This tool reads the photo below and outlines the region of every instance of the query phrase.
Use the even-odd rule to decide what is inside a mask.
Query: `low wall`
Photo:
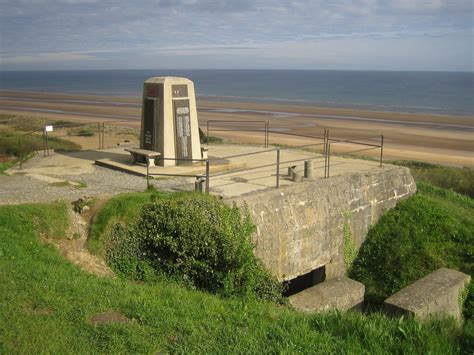
[[[398,315],[410,315],[422,320],[432,316],[451,316],[457,319],[461,319],[461,315],[460,295],[471,280],[470,276],[458,271],[445,268],[441,268],[437,270],[406,287],[390,297],[384,303],[384,308],[390,313]]]
[[[226,200],[230,203],[234,202],[240,206],[247,206],[258,231],[255,236],[256,254],[270,271],[281,281],[290,280],[326,264],[326,278],[343,276],[347,270],[344,261],[344,234],[347,240],[352,241],[356,250],[360,247],[370,226],[377,222],[384,212],[393,207],[401,200],[415,193],[416,185],[408,168],[389,165],[365,173],[345,174],[329,178],[292,184],[280,189],[272,189]]]

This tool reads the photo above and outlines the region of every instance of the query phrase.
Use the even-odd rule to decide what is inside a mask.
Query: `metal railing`
[[[380,149],[379,160],[379,166],[382,167],[383,165],[383,158],[384,138],[384,134],[379,137],[374,137],[377,139],[380,139],[380,144],[367,143],[363,142],[349,140],[345,140],[330,138],[328,137],[329,142],[330,140],[329,147],[331,144],[343,144],[345,143],[355,145],[359,145],[369,147],[352,151],[346,152],[346,154],[351,154],[358,153],[375,149]]]
[[[149,182],[150,176],[164,176],[187,177],[193,177],[197,179],[201,178],[205,178],[205,193],[209,193],[210,166],[210,159],[195,159],[177,158],[159,157],[154,160],[165,160],[176,161],[176,162],[180,161],[191,162],[189,163],[198,162],[205,162],[205,174],[186,174],[166,173],[162,173],[156,172],[150,173],[149,168],[149,164],[146,164],[146,174],[147,188],[149,188],[150,184]]]
[[[245,131],[264,132],[264,147],[267,148],[270,144],[270,135],[280,135],[314,140],[318,141],[315,143],[311,143],[295,146],[281,147],[259,151],[245,153],[210,159],[193,159],[162,157],[156,158],[156,160],[171,160],[177,162],[186,162],[193,163],[198,162],[205,163],[205,173],[193,174],[162,173],[149,171],[149,165],[147,164],[146,174],[147,186],[150,187],[150,177],[155,176],[166,176],[193,177],[201,181],[205,181],[205,190],[208,194],[210,190],[210,182],[211,176],[210,171],[211,164],[220,161],[266,153],[276,152],[275,162],[232,171],[215,174],[212,177],[220,177],[241,172],[246,172],[269,167],[275,167],[275,172],[276,178],[275,185],[276,189],[280,187],[280,171],[282,165],[309,160],[315,161],[324,159],[324,178],[329,178],[331,165],[331,153],[332,147],[336,144],[345,144],[363,146],[366,147],[346,153],[351,154],[374,149],[380,149],[379,162],[379,166],[383,165],[384,136],[380,135],[380,143],[376,144],[344,139],[330,138],[328,129],[323,129],[323,136],[300,134],[271,130],[268,121],[255,121],[235,120],[231,121],[221,120],[209,120],[207,123],[207,130],[206,134],[209,145],[210,132],[225,131]],[[322,146],[322,157],[318,158],[312,157],[281,162],[281,152],[285,150],[308,148]],[[71,128],[85,126],[95,127],[97,124],[98,149],[104,149],[106,145],[105,142],[105,124],[124,123],[123,121],[108,121],[106,122],[96,122],[74,123],[59,125],[54,125],[55,129]],[[23,156],[22,145],[22,137],[36,133],[43,132],[43,147],[44,155],[49,155],[49,138],[47,130],[44,127],[21,135],[18,142],[19,147],[20,169],[22,169]],[[263,124],[263,127],[242,128],[220,129],[214,129],[210,126],[215,123],[252,123]],[[56,136],[56,138],[70,135],[70,132],[64,135]]]
[[[324,160],[324,164],[325,178],[329,177],[329,169],[326,165],[330,162],[329,158],[330,148],[326,147],[330,144],[328,138],[329,134],[327,129],[324,129],[324,135],[320,136],[302,135],[269,130],[267,121],[252,121],[255,122],[265,122],[265,146],[268,146],[270,133],[276,134],[280,134],[303,138],[322,140],[321,142],[306,144],[294,147],[281,147],[245,153],[231,155],[222,157],[207,159],[190,159],[163,157],[156,158],[155,160],[163,160],[195,162],[205,162],[205,174],[200,173],[196,174],[163,173],[157,172],[150,172],[148,164],[146,173],[147,187],[149,187],[149,182],[150,176],[164,176],[187,177],[194,177],[205,181],[205,193],[210,191],[210,178],[223,177],[227,175],[234,175],[243,172],[248,172],[270,167],[275,167],[275,187],[279,189],[281,176],[280,172],[282,165],[311,160],[311,161]],[[211,163],[262,154],[272,153],[270,152],[276,152],[275,161],[272,163],[245,168],[226,172],[216,173],[211,176],[210,171]],[[309,157],[285,161],[281,161],[281,155],[282,151],[300,148],[316,147],[317,146],[322,146],[323,156],[319,158]],[[233,121],[234,123],[243,121]]]
[[[19,158],[20,170],[22,170],[24,157],[23,152],[24,154],[22,147],[22,139],[24,139],[24,137],[37,133],[43,132],[43,138],[44,136],[44,130],[42,129],[35,129],[37,130],[30,131],[19,136],[18,141],[18,154]],[[43,149],[45,144],[44,141],[44,137],[43,140]]]
[[[54,124],[48,124],[35,130],[25,133],[18,138],[18,151],[20,167],[20,171],[23,167],[23,161],[25,160],[24,151],[24,146],[23,142],[26,138],[24,137],[37,133],[42,135],[42,148],[44,156],[50,156],[50,142],[52,138],[62,138],[74,136],[85,139],[89,138],[93,140],[97,139],[97,149],[106,149],[106,137],[105,133],[106,129],[106,125],[115,125],[119,123],[125,124],[126,127],[128,122],[120,121],[99,121],[91,122],[69,123],[53,125]],[[90,127],[91,136],[87,135],[87,132],[71,132],[70,129],[79,128],[82,127]],[[53,126],[54,131],[50,132],[45,128],[48,126]],[[60,131],[62,133],[56,133]]]
[[[249,120],[251,121],[243,120],[208,120],[206,124],[206,136],[207,144],[210,144],[210,131],[217,132],[235,132],[239,131],[254,132],[264,132],[264,146],[268,148],[269,121],[260,120]],[[220,124],[225,126],[227,124],[237,123],[241,123],[250,124],[248,123],[257,124],[263,124],[263,127],[245,128],[244,129],[240,128],[216,129],[211,127],[212,124]]]

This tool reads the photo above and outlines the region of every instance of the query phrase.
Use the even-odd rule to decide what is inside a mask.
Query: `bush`
[[[223,141],[223,139],[219,137],[213,136],[207,136],[203,131],[200,127],[199,130],[200,144],[211,143],[222,143]]]
[[[144,206],[136,222],[127,229],[117,224],[113,230],[107,253],[107,261],[116,272],[136,280],[149,281],[160,275],[170,276],[178,279],[193,287],[226,296],[255,296],[261,299],[276,301],[281,301],[282,287],[265,269],[253,253],[253,245],[250,239],[255,229],[248,214],[242,215],[236,206],[230,207],[220,202],[214,197],[202,194],[188,193],[164,198]]]

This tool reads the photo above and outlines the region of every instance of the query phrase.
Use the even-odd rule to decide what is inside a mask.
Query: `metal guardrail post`
[[[43,155],[46,156],[46,140],[45,135],[45,131],[43,128],[43,138],[42,136],[43,140]]]
[[[380,167],[382,167],[383,163],[383,155],[384,139],[384,135],[381,135],[381,139],[380,154]]]
[[[20,170],[22,170],[22,155],[21,142],[21,138],[19,138],[18,141],[19,156],[20,162]]]
[[[266,123],[265,121],[265,148],[268,148],[269,139],[268,134],[269,136],[269,129],[268,131],[269,124],[268,120]]]
[[[209,189],[210,181],[209,183],[210,175],[210,162],[208,158],[206,161],[206,193],[209,193]]]
[[[98,149],[101,149],[102,144],[101,141],[101,133],[100,122],[97,123],[98,132],[99,144]]]
[[[280,186],[280,149],[277,149],[277,155],[276,172],[276,188],[279,188]]]
[[[329,131],[328,129],[324,129],[324,155],[327,156],[328,147],[329,141]]]
[[[327,178],[329,178],[330,174],[330,165],[331,149],[331,143],[328,143],[328,147],[327,162]]]
[[[102,149],[105,149],[105,124],[103,121],[102,126]]]
[[[149,184],[149,165],[147,161],[146,165],[147,167],[146,171],[147,175],[146,174],[147,186],[147,190],[148,190],[150,185]]]
[[[49,156],[49,144],[48,137],[48,133],[45,128],[45,134],[46,144],[46,148],[47,156]]]

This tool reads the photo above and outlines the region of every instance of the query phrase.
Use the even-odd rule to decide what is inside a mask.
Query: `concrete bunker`
[[[256,254],[271,273],[288,286],[287,296],[295,307],[304,311],[319,311],[334,308],[344,310],[356,307],[362,303],[365,290],[364,285],[345,277],[347,270],[347,249],[344,244],[349,230],[355,251],[360,248],[369,229],[388,210],[394,207],[400,201],[416,193],[416,185],[408,168],[385,165],[369,173],[346,173],[328,179],[305,181],[287,186],[227,200],[249,210],[257,229],[254,239]],[[331,294],[336,299],[328,301]],[[310,299],[315,299],[312,306]]]

